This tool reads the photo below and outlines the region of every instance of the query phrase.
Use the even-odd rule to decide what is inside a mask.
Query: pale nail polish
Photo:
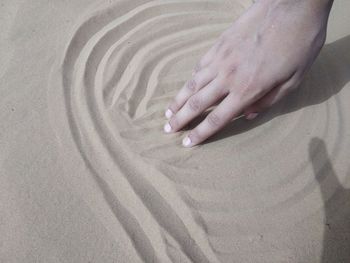
[[[191,145],[191,140],[187,135],[183,140],[182,142],[183,146],[188,147]]]
[[[248,120],[252,120],[256,118],[258,115],[258,113],[252,113],[248,114],[247,118]]]
[[[167,133],[171,132],[171,128],[172,129],[169,123],[166,123],[164,126],[164,131]]]
[[[169,119],[172,117],[173,113],[170,109],[167,109],[165,113],[166,118]]]

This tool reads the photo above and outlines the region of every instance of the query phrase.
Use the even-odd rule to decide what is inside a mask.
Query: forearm
[[[312,20],[316,23],[321,23],[320,26],[325,26],[328,20],[329,14],[333,4],[333,0],[255,0],[254,5],[256,5],[259,10],[264,10],[266,17],[274,17],[278,15],[282,16],[287,16],[298,17],[298,19],[307,20]]]
[[[306,0],[304,1],[309,1],[311,6],[316,10],[324,11],[328,13],[328,15],[331,9],[333,4],[333,1],[335,0]]]
[[[332,6],[334,0],[255,0],[254,3],[259,3],[276,6],[284,5],[282,6],[306,4],[307,3],[310,7],[311,8],[315,10],[324,10],[329,12]]]

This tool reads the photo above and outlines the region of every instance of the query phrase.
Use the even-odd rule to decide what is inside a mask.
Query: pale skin
[[[215,43],[199,61],[193,71],[192,76],[178,92],[166,109],[165,114],[168,120],[164,127],[165,133],[173,133],[180,130],[194,119],[212,106],[217,105],[205,118],[204,120],[186,134],[182,142],[184,147],[191,147],[201,143],[219,131],[235,118],[243,114],[248,121],[254,119],[259,113],[273,105],[298,86],[316,58],[325,42],[328,18],[332,5],[333,0],[258,0],[241,15],[228,29],[224,31]]]

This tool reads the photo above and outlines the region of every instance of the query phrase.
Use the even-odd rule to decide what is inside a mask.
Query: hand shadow
[[[309,157],[312,164],[316,180],[318,181],[324,203],[325,215],[325,226],[324,230],[322,259],[320,263],[346,263],[350,262],[350,189],[343,188],[334,171],[328,155],[325,143],[320,138],[313,138],[309,145]]]
[[[349,69],[350,61],[350,54],[349,50],[350,44],[350,35],[324,46],[315,62],[299,87],[285,97],[278,103],[263,113],[254,120],[250,121],[240,118],[232,121],[228,124],[220,131],[201,144],[210,143],[231,136],[245,132],[269,121],[278,116],[288,113],[293,112],[305,107],[321,103],[327,100],[340,91],[350,79]],[[183,129],[188,130],[192,129],[202,121],[210,111],[210,109],[196,118]]]

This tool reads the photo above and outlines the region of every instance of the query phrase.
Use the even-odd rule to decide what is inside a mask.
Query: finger
[[[244,110],[244,114],[246,118],[246,119],[251,120],[255,119],[258,115],[261,112],[270,107],[279,101],[292,89],[292,85],[289,81],[285,83],[276,87],[269,92],[260,99],[249,106]]]
[[[183,140],[183,145],[186,147],[191,147],[204,141],[211,136],[217,132],[222,128],[234,118],[238,116],[241,111],[243,107],[242,103],[235,94],[231,92],[213,111],[209,113],[205,119],[196,127],[191,131],[189,133]]]
[[[206,85],[213,79],[215,78],[215,71],[209,67],[207,67],[196,74],[192,79],[188,80],[185,84],[180,90],[173,100],[169,105],[165,113],[165,116],[169,119],[172,115],[176,114],[189,98],[190,97],[197,92]]]
[[[189,98],[183,107],[174,115],[170,119],[168,123],[164,127],[165,132],[176,132],[187,124],[196,117],[202,113],[208,108],[221,98],[227,94],[225,90],[220,84],[219,79],[215,79],[205,87],[195,94]]]

